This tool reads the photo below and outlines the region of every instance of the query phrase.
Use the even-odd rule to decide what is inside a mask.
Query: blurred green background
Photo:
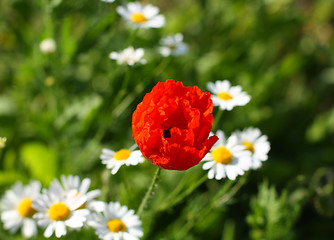
[[[142,239],[227,239],[331,239],[334,235],[334,137],[334,0],[260,0],[142,1],[158,6],[166,19],[166,26],[161,29],[144,29],[134,32],[115,11],[116,6],[127,2],[117,0],[111,4],[95,0],[64,1],[60,0],[1,0],[0,5],[0,137],[7,137],[7,146],[0,151],[0,195],[18,180],[26,183],[31,179],[40,180],[46,188],[50,181],[62,174],[75,174],[92,179],[92,188],[100,188],[103,192],[101,199],[119,201],[130,208],[137,208],[155,170],[154,166],[147,162],[137,167],[122,167],[117,175],[112,176],[108,185],[110,174],[100,162],[99,156],[104,146],[115,150],[132,146],[131,114],[143,97],[157,82],[172,78],[187,85],[197,85],[206,92],[206,82],[227,79],[234,85],[240,85],[253,98],[248,105],[224,112],[218,126],[227,133],[250,126],[259,127],[272,144],[269,159],[259,170],[250,172],[245,184],[235,196],[222,204],[212,205],[212,199],[229,181],[206,181],[192,195],[168,209],[157,211],[181,178],[185,188],[206,173],[197,166],[185,172],[162,171],[160,184],[142,219],[145,235]],[[124,49],[129,38],[135,34],[132,46],[145,48],[146,65],[133,67],[121,66],[108,58],[110,52]],[[160,38],[179,32],[183,33],[185,42],[190,46],[186,56],[164,58],[157,53]],[[40,52],[39,44],[44,38],[54,38],[57,44],[57,52],[47,55]],[[87,229],[82,232],[74,232],[63,239],[97,239],[92,230]],[[12,236],[0,226],[0,239],[20,239],[19,234]],[[130,78],[129,84],[124,84],[124,78]]]

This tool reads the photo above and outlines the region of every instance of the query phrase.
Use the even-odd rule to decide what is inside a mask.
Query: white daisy
[[[131,2],[124,6],[120,6],[116,8],[117,12],[130,23],[130,25],[134,27],[135,28],[160,28],[164,26],[165,24],[165,19],[163,15],[159,15],[159,8],[154,6],[150,4],[144,5],[142,3],[138,2]]]
[[[111,174],[116,174],[120,167],[125,164],[126,166],[133,165],[144,162],[144,158],[139,150],[131,151],[138,146],[135,145],[129,149],[122,149],[116,152],[105,148],[102,150],[102,154],[100,156],[101,159],[103,164],[106,164],[106,168],[111,169]]]
[[[247,150],[251,152],[252,161],[252,165],[251,168],[253,169],[257,169],[262,166],[262,161],[266,161],[268,158],[268,153],[270,149],[270,144],[266,135],[261,135],[261,131],[257,128],[253,128],[252,127],[245,129],[241,132],[240,131],[236,131],[235,133],[238,139],[239,144],[243,144]]]
[[[4,148],[6,145],[7,138],[5,137],[0,137],[0,149]]]
[[[215,179],[219,180],[226,177],[232,180],[235,180],[236,176],[244,174],[244,171],[248,170],[251,166],[251,155],[249,151],[245,150],[245,146],[238,143],[237,137],[235,135],[231,135],[226,141],[225,134],[219,129],[216,134],[219,139],[208,154],[204,157],[202,161],[207,161],[203,165],[203,169],[206,170],[210,169],[208,173],[208,178],[211,179],[215,178]]]
[[[177,56],[186,54],[188,47],[183,41],[183,35],[180,33],[170,36],[165,37],[167,38],[163,38],[160,40],[160,44],[163,46],[159,48],[159,52],[165,57],[170,55]]]
[[[250,96],[245,92],[243,92],[241,86],[231,86],[230,82],[228,80],[224,80],[222,81],[218,80],[214,83],[210,82],[207,84],[207,88],[213,93],[212,98],[213,103],[215,106],[219,106],[221,110],[231,110],[236,106],[242,106],[247,104],[250,100]]]
[[[96,233],[100,239],[107,240],[139,240],[139,238],[143,236],[143,231],[139,217],[135,214],[134,210],[130,210],[125,206],[121,206],[119,202],[111,202],[108,204],[105,202],[102,210],[92,214],[92,218],[89,220],[88,224],[94,228]]]
[[[119,65],[126,64],[132,66],[136,63],[145,64],[147,60],[143,59],[142,59],[144,55],[144,49],[142,48],[135,49],[131,46],[127,48],[120,52],[112,52],[109,54],[109,58],[113,60],[117,60],[117,62]]]
[[[54,53],[56,50],[56,43],[54,39],[48,38],[50,39],[44,39],[40,44],[40,49],[42,53],[49,54]]]
[[[32,207],[32,202],[35,198],[39,196],[41,187],[40,183],[36,181],[32,181],[26,186],[19,182],[15,184],[11,189],[6,191],[4,196],[1,202],[2,208],[1,219],[4,224],[4,228],[8,230],[12,233],[15,233],[20,227],[22,235],[26,238],[31,238],[37,234],[37,226],[36,222],[32,217],[37,213],[36,209]]]
[[[37,221],[38,225],[45,229],[44,233],[44,237],[49,238],[55,231],[55,236],[58,238],[67,234],[67,227],[70,229],[78,229],[82,227],[85,223],[86,219],[90,212],[88,209],[81,209],[79,208],[87,202],[87,198],[85,195],[79,196],[75,191],[71,191],[65,194],[63,188],[54,184],[49,190],[43,188],[43,194],[39,197],[33,201],[33,208],[39,211],[33,216]],[[70,193],[72,194],[70,197]]]
[[[57,191],[61,192],[65,199],[73,196],[75,197],[80,196],[84,196],[87,200],[83,205],[79,206],[79,210],[85,208],[90,209],[90,206],[93,201],[94,203],[94,199],[100,195],[101,191],[97,189],[96,190],[88,191],[91,181],[89,178],[84,178],[81,182],[79,176],[76,176],[70,175],[67,177],[63,175],[61,177],[61,184],[56,178],[50,185],[50,189],[55,189],[55,191]]]

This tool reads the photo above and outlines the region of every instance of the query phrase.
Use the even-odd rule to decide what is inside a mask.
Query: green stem
[[[246,182],[248,174],[247,172],[245,175],[240,178],[239,179],[237,183],[232,187],[230,186],[235,182],[230,180],[227,182],[225,182],[224,187],[214,196],[213,197],[211,203],[208,205],[204,205],[200,207],[198,211],[192,218],[188,220],[186,224],[182,226],[182,232],[186,233],[190,231],[198,221],[200,219],[204,219],[216,208],[228,202],[240,189]]]
[[[161,170],[161,168],[157,168],[157,169],[153,177],[151,184],[148,189],[146,193],[139,206],[137,213],[140,217],[141,216],[147,204],[149,198],[151,197],[154,190],[157,186],[157,181],[158,181]]]
[[[176,197],[172,196],[176,194],[174,194],[169,198],[171,199],[175,199],[171,204],[167,204],[159,210],[162,211],[163,211],[174,206],[183,200],[192,193],[203,183],[207,180],[207,175],[204,175],[196,182],[192,185],[185,191],[183,193]]]
[[[218,112],[214,118],[214,122],[212,128],[213,131],[217,131],[216,127],[220,121],[221,118],[223,113],[223,110],[218,109]]]
[[[212,205],[215,207],[218,207],[228,202],[240,189],[246,182],[248,175],[248,173],[247,172],[244,176],[240,177],[238,182],[225,194],[221,197],[219,197],[215,202],[214,200]]]
[[[125,49],[126,48],[130,46],[131,46],[134,41],[139,30],[139,28],[135,29],[133,29],[125,45]]]
[[[165,69],[169,64],[171,62],[172,58],[171,56],[164,58],[156,68],[155,68],[153,73],[152,76],[159,76]]]
[[[127,92],[127,88],[130,78],[131,72],[129,67],[127,66],[125,66],[124,69],[124,75],[125,75],[122,81],[122,85],[121,85],[120,89],[114,98],[115,99],[114,102],[115,106],[118,106],[121,101],[123,97]]]
[[[106,198],[107,202],[113,201],[112,200],[112,194],[116,194],[114,193],[116,192],[111,190],[115,187],[113,185],[114,175],[111,174],[109,169],[108,173],[109,177],[108,175],[108,192],[107,190]]]

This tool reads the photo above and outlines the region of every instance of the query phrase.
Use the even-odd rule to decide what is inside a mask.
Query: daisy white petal
[[[66,226],[64,222],[62,221],[56,221],[54,227],[55,225],[55,235],[58,239],[59,238],[62,236],[66,235],[67,231],[66,230]]]
[[[91,181],[89,178],[85,178],[81,181],[79,176],[75,175],[70,175],[66,177],[67,176],[63,175],[61,177],[61,184],[57,181],[59,180],[55,180],[51,183],[51,187],[55,185],[53,184],[58,182],[57,187],[61,193],[67,200],[67,201],[71,206],[71,210],[87,208],[89,208],[90,202],[100,195],[101,191],[99,190],[95,190],[89,191],[89,186],[90,188]]]
[[[165,19],[163,15],[159,14],[159,8],[156,7],[150,4],[145,5],[139,2],[131,2],[126,5],[117,7],[116,10],[133,28],[160,28],[164,26],[165,24]]]
[[[33,236],[37,235],[38,230],[37,229],[37,225],[34,219],[30,219],[26,218],[28,219],[23,219],[22,235],[26,237],[27,238],[29,238]]]
[[[171,55],[176,56],[183,55],[187,53],[188,47],[183,41],[182,43],[183,37],[184,36],[180,33],[179,33],[175,35],[168,36],[160,40],[160,44],[162,45],[159,49],[160,54],[166,57],[167,56]]]
[[[245,129],[242,131],[237,131],[233,134],[238,138],[238,143],[244,145],[246,150],[250,152],[251,154],[252,164],[251,168],[253,169],[257,169],[262,166],[262,161],[266,161],[268,158],[268,153],[270,150],[270,144],[268,140],[266,135],[261,135],[261,131],[259,129],[250,127],[250,128]]]
[[[137,165],[140,163],[144,162],[144,158],[139,150],[130,151],[129,149],[122,149],[116,152],[113,151],[108,149],[103,149],[101,154],[100,157],[102,161],[103,164],[106,164],[106,168],[111,169],[111,174],[115,175],[118,171],[121,166],[126,165],[126,166],[133,165]]]
[[[215,165],[214,161],[209,161],[205,163],[204,163],[202,167],[204,170],[207,170],[211,168]]]
[[[52,223],[48,225],[44,233],[44,235],[46,238],[50,238],[52,235],[54,231],[55,227],[55,223]]]
[[[109,54],[109,58],[113,60],[117,60],[117,62],[119,65],[126,64],[130,66],[132,66],[137,63],[144,64],[147,62],[145,61],[147,60],[143,59],[144,53],[144,49],[140,48],[139,49],[135,49],[131,46],[118,53],[116,52],[112,52]]]
[[[215,175],[215,170],[211,168],[208,173],[208,177],[209,179],[213,179]]]
[[[247,93],[242,91],[241,86],[231,86],[230,82],[227,80],[218,80],[214,83],[210,82],[207,85],[207,87],[212,94],[212,98],[214,106],[219,106],[221,110],[226,110],[230,111],[231,110],[236,106],[241,106],[245,105],[250,101],[250,97]]]
[[[36,222],[33,218],[36,213],[37,213],[37,209],[32,206],[33,201],[40,195],[41,184],[36,181],[31,181],[28,185],[24,186],[23,184],[19,182],[14,185],[11,189],[6,191],[3,198],[1,200],[2,211],[1,215],[1,219],[4,224],[4,228],[9,231],[13,233],[17,232],[21,228],[22,235],[26,238],[31,238],[37,234],[37,226]]]
[[[75,229],[82,227],[87,218],[89,211],[86,209],[80,209],[88,200],[85,192],[79,192],[81,184],[80,180],[78,176],[70,176],[68,177],[62,176],[62,184],[60,184],[58,180],[52,182],[49,189],[43,189],[43,193],[33,201],[33,207],[38,206],[39,212],[34,217],[37,221],[38,225],[45,229],[44,236],[48,238],[54,233],[57,238],[58,238],[67,234],[67,228],[71,229]]]
[[[236,136],[232,135],[226,141],[225,135],[220,129],[216,133],[219,139],[212,148],[210,152],[206,155],[202,161],[206,163],[201,167],[205,170],[209,170],[208,174],[208,178],[211,179],[215,178],[218,180],[228,177],[229,179],[234,180],[239,175],[243,175],[245,170],[246,172],[251,166],[251,156],[250,152],[246,150],[244,146],[238,143]]]
[[[134,210],[128,210],[127,206],[122,206],[117,202],[111,202],[107,204],[103,202],[104,207],[103,208],[104,210],[94,213],[88,223],[91,227],[95,228],[95,231],[99,238],[105,240],[137,240],[143,235],[143,231],[141,227],[141,222],[138,216],[134,214]]]

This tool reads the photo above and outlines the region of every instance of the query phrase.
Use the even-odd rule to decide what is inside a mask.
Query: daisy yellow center
[[[127,229],[125,224],[124,223],[124,222],[119,219],[112,219],[108,221],[107,224],[108,229],[112,232],[125,232],[126,230]]]
[[[125,160],[128,159],[131,153],[129,150],[125,149],[120,149],[122,150],[117,151],[114,156],[115,159],[119,161]]]
[[[175,45],[171,45],[168,47],[172,50],[175,50],[176,48],[176,46]]]
[[[131,21],[135,22],[136,23],[142,23],[147,21],[147,18],[140,12],[135,12],[137,13],[132,13],[130,17]]]
[[[25,198],[21,200],[17,206],[17,210],[22,217],[30,218],[37,212],[36,210],[32,208],[32,200],[29,198]]]
[[[232,155],[231,153],[226,147],[222,146],[214,149],[211,153],[212,157],[215,162],[225,164],[229,164],[232,160]]]
[[[71,211],[70,210],[65,204],[61,203],[54,203],[49,209],[49,216],[52,220],[59,221],[63,221],[67,219],[70,215]]]
[[[229,100],[233,98],[229,93],[225,92],[219,92],[217,96],[219,96],[217,97],[223,100]]]
[[[246,150],[250,151],[250,152],[254,153],[254,147],[252,143],[247,141],[244,141],[243,144],[245,146]]]

